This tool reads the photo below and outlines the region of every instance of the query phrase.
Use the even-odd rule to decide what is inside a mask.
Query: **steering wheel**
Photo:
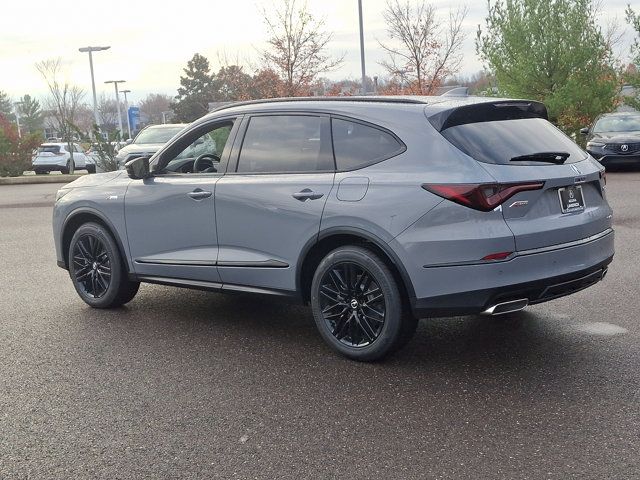
[[[217,168],[216,164],[220,163],[220,157],[214,154],[202,154],[195,159],[193,166],[193,173],[212,173],[217,172]]]

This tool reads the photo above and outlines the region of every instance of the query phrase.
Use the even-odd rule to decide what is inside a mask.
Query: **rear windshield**
[[[38,148],[38,153],[42,153],[47,152],[55,154],[61,153],[60,152],[61,147],[57,145],[43,145]]]
[[[545,152],[565,152],[570,155],[564,163],[574,163],[585,159],[587,155],[570,139],[548,121],[540,118],[527,118],[463,124],[451,127],[441,131],[442,135],[455,146],[473,158],[484,163],[518,165],[545,165],[545,162],[524,161],[512,162],[511,158]]]
[[[183,129],[183,127],[167,127],[163,128],[152,128],[142,131],[135,139],[134,144],[162,144],[167,142]]]

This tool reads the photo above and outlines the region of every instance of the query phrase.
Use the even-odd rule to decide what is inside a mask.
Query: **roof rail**
[[[343,96],[339,97],[317,96],[312,97],[288,97],[265,99],[254,100],[235,102],[213,109],[210,113],[216,112],[230,108],[243,106],[275,103],[298,102],[364,102],[383,103],[406,104],[428,104],[425,100],[418,97],[386,96]]]

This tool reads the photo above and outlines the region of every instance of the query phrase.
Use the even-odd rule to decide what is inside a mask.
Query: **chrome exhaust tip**
[[[502,302],[491,306],[481,313],[483,315],[489,315],[493,316],[498,315],[516,312],[522,310],[529,304],[529,300],[527,298],[523,299],[519,299],[506,302]]]

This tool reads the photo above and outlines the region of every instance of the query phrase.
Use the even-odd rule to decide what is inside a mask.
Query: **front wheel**
[[[96,166],[94,165],[86,165],[86,169],[88,173],[88,174],[92,174],[96,173]]]
[[[110,308],[120,306],[132,300],[139,289],[139,282],[133,282],[128,279],[126,271],[116,243],[109,231],[100,224],[90,222],[79,227],[72,237],[68,254],[69,273],[75,288],[81,299],[94,308]]]
[[[415,331],[417,320],[404,312],[400,290],[392,273],[384,262],[373,252],[365,248],[354,246],[345,246],[330,252],[320,263],[314,275],[311,288],[311,304],[317,328],[324,339],[332,349],[352,359],[363,361],[372,361],[380,359],[401,347],[409,340]]]

